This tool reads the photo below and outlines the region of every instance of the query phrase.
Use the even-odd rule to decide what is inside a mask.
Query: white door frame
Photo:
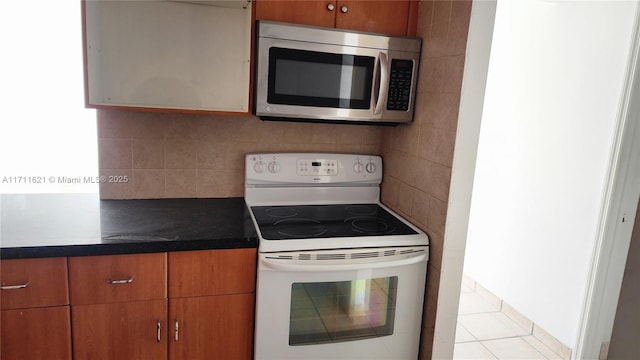
[[[640,106],[640,63],[638,59],[640,51],[640,6],[638,6],[626,83],[618,114],[616,134],[609,164],[610,169],[603,198],[601,214],[592,259],[578,337],[573,345],[572,359],[598,359],[601,343],[609,341],[612,329],[640,191]],[[457,130],[444,242],[432,355],[432,359],[452,359],[461,282],[478,143],[496,7],[496,0],[484,1],[475,0],[472,7]]]
[[[596,241],[592,255],[591,265],[578,336],[576,340],[572,358],[577,359],[598,359],[602,345],[610,342],[625,267],[640,194],[640,14],[640,6],[637,6],[626,79],[618,113],[616,132],[609,165],[609,173],[602,206]]]
[[[481,1],[472,2],[472,9],[468,35],[455,146],[443,249],[432,354],[432,359],[452,359],[463,268],[472,192],[486,84],[497,0]]]

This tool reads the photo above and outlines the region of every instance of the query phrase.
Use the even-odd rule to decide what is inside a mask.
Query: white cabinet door
[[[132,1],[86,1],[86,71],[88,79],[88,104],[93,105],[104,105],[213,111],[248,112],[251,39],[251,5],[225,7],[217,6],[216,2],[145,0]]]

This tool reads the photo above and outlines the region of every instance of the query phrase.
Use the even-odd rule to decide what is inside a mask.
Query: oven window
[[[366,109],[370,108],[374,61],[373,57],[317,52],[273,47],[269,49],[268,103],[278,104],[359,109]]]
[[[304,345],[357,340],[392,335],[394,327],[395,306],[397,293],[397,277],[389,277],[338,282],[306,283],[292,283],[291,308],[289,334],[289,345]]]

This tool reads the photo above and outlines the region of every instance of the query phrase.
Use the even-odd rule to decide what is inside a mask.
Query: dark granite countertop
[[[257,248],[257,235],[244,201],[240,198],[196,199],[104,200],[100,200],[97,194],[5,194],[0,196],[0,259],[21,258],[123,254],[212,249],[247,248]]]

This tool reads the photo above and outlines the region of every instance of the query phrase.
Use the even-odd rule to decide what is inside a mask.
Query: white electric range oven
[[[314,359],[386,359],[391,360],[416,359],[418,355],[429,244],[427,235],[380,203],[380,184],[382,180],[382,160],[380,156],[318,153],[265,153],[246,155],[246,173],[245,198],[259,236],[259,252],[256,304],[255,360]]]

